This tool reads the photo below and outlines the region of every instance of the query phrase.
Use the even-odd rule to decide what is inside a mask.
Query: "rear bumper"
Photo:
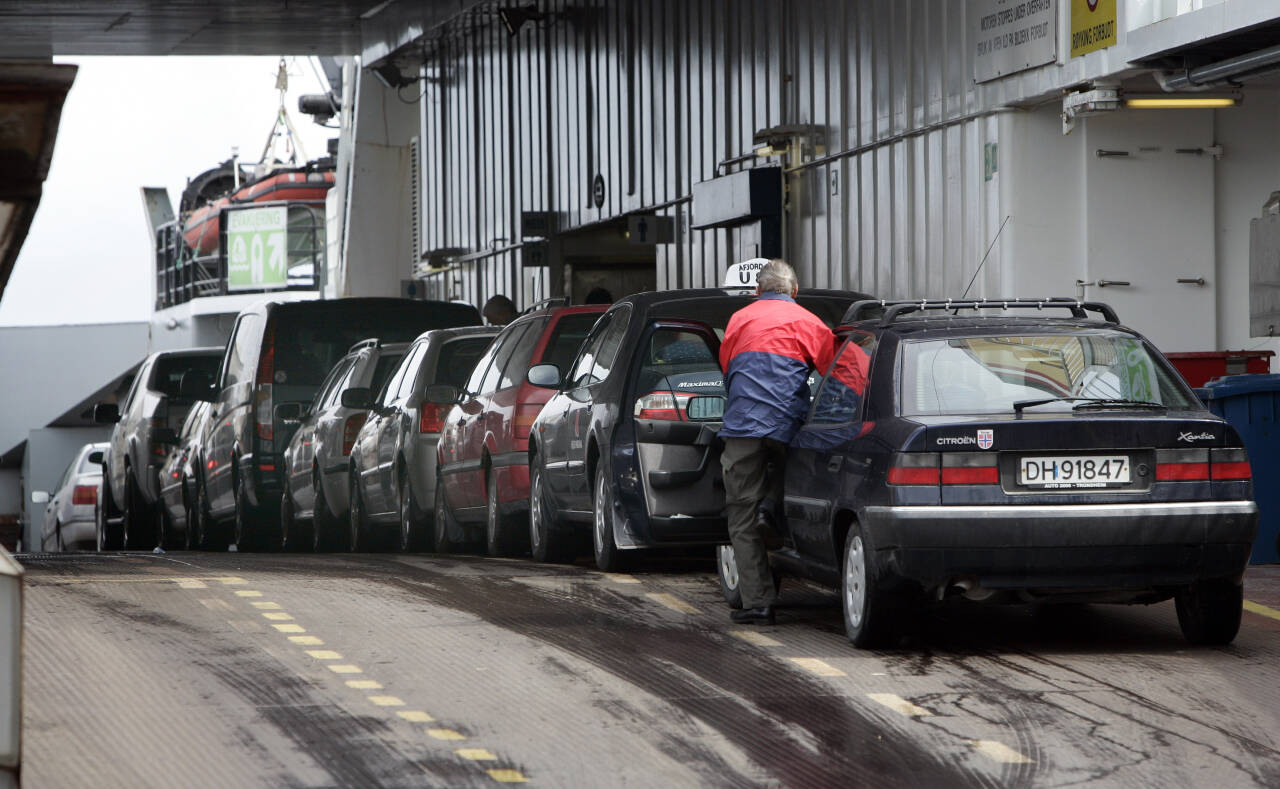
[[[1258,525],[1258,509],[1253,501],[1198,502],[996,507],[966,506],[867,507],[862,519],[880,564],[892,574],[934,588],[966,577],[987,588],[1045,588],[1100,589],[1181,586],[1201,579],[1239,577],[1246,566]]]

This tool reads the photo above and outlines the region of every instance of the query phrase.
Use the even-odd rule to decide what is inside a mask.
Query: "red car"
[[[528,441],[530,426],[554,391],[527,383],[526,374],[531,365],[551,363],[567,370],[587,334],[608,305],[549,307],[526,313],[504,328],[477,363],[442,427],[438,452],[438,479],[435,490],[436,552],[447,552],[460,543],[484,541],[489,555],[508,556],[527,547],[529,490]]]

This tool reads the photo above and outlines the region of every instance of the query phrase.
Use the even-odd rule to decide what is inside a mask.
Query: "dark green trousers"
[[[749,438],[725,438],[721,460],[726,496],[726,511],[729,533],[739,574],[739,586],[744,608],[755,608],[774,604],[776,595],[762,531],[757,522],[757,509],[766,496],[781,502],[786,445],[773,439]],[[771,461],[776,472],[770,476],[766,471]]]

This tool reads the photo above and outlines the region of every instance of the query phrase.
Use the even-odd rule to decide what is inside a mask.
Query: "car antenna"
[[[1012,216],[1007,214],[996,234],[979,264],[964,293],[960,299],[966,298],[968,293],[975,281],[982,268],[999,238],[1005,226]],[[958,307],[955,314],[958,314],[959,309]]]

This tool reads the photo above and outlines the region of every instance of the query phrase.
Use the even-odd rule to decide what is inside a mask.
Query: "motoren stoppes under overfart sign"
[[[1070,56],[1075,57],[1114,45],[1117,40],[1116,26],[1117,10],[1117,0],[1071,0],[1071,43]]]

